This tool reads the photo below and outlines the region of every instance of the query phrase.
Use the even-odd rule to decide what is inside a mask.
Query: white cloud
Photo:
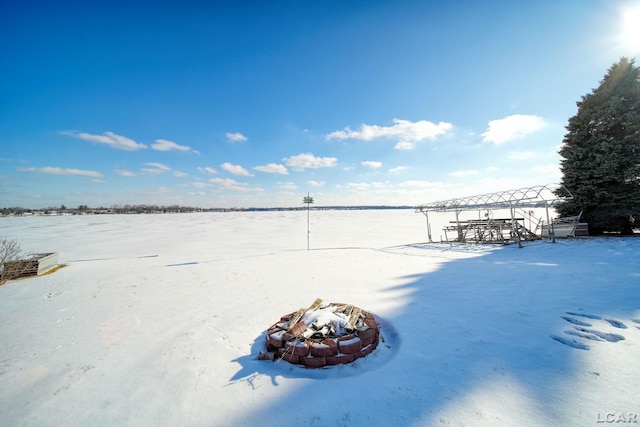
[[[125,170],[117,170],[114,172],[118,175],[128,177],[134,177],[138,175],[134,172]]]
[[[168,187],[161,186],[154,189],[147,190],[143,191],[148,194],[165,194],[174,192],[174,190],[173,189]]]
[[[435,140],[439,136],[444,135],[452,129],[452,124],[444,122],[435,123],[425,120],[414,122],[398,119],[393,119],[393,126],[383,126],[362,124],[359,130],[352,130],[348,127],[343,130],[336,131],[327,135],[325,139],[338,139],[340,140],[353,139],[368,141],[381,138],[393,138],[398,140],[394,148],[408,150],[414,148],[416,143],[428,140]]]
[[[346,186],[348,189],[358,191],[365,191],[370,189],[371,185],[369,183],[363,182],[359,182],[361,183],[347,183]]]
[[[228,179],[220,178],[210,178],[209,182],[223,189],[228,190],[241,192],[254,191],[263,191],[259,188],[252,188],[248,185],[250,184],[238,182],[233,179],[227,178]]]
[[[298,155],[283,159],[286,165],[291,167],[295,170],[300,171],[308,168],[313,169],[321,168],[326,167],[335,167],[337,163],[337,158],[329,157],[317,157],[310,153],[303,153]]]
[[[89,134],[89,133],[73,131],[66,131],[61,133],[64,134],[95,143],[105,144],[115,149],[119,149],[127,151],[134,151],[147,148],[147,146],[131,139],[111,132],[106,132],[101,135]]]
[[[390,173],[398,173],[409,169],[409,167],[405,166],[397,166],[399,167],[392,168],[387,171]]]
[[[174,142],[167,140],[161,139],[157,139],[154,144],[151,145],[151,148],[158,151],[169,151],[173,150],[187,152],[191,151],[197,153],[197,151],[193,150],[189,146],[180,145]]]
[[[478,174],[480,172],[477,170],[458,170],[460,171],[456,171],[448,173],[448,175],[456,177],[460,177],[473,176]]]
[[[188,176],[188,174],[180,171],[174,171],[173,174],[173,176],[180,178]]]
[[[213,184],[203,182],[201,181],[196,181],[189,184],[189,185],[196,188],[205,188],[213,186],[211,185]]]
[[[277,186],[280,190],[289,191],[297,190],[297,188],[298,188],[296,184],[292,182],[279,182],[278,181]]]
[[[148,162],[144,165],[150,166],[156,169],[158,169],[164,172],[165,171],[171,171],[171,168],[161,163],[153,162]]]
[[[310,180],[306,183],[313,187],[320,188],[318,187],[323,187],[325,184],[325,182],[323,181]]]
[[[515,114],[502,119],[493,120],[489,122],[487,131],[482,134],[483,138],[483,142],[492,142],[496,144],[500,144],[512,140],[522,138],[529,134],[542,129],[545,125],[544,119],[538,116],[532,115],[525,115]]]
[[[360,163],[364,166],[365,166],[376,169],[376,168],[380,168],[382,166],[382,162],[374,161],[364,161]]]
[[[148,162],[144,164],[151,167],[147,168],[142,168],[142,172],[149,175],[159,175],[165,172],[171,171],[171,168],[161,163],[153,162]]]
[[[229,132],[227,133],[226,134],[226,138],[231,142],[235,142],[233,143],[239,142],[243,142],[248,140],[248,138],[242,134],[237,132],[233,133]]]
[[[232,174],[239,176],[246,176],[248,177],[255,176],[241,166],[237,165],[234,165],[228,162],[226,162],[221,165],[222,169]]]
[[[161,170],[156,168],[142,168],[141,171],[143,174],[152,175],[159,175],[163,173],[164,171]]]
[[[433,182],[421,180],[409,180],[403,182],[399,184],[400,187],[420,189],[427,189],[438,188],[438,189],[442,187],[442,183],[437,182]]]
[[[346,188],[352,190],[359,191],[378,190],[386,188],[387,184],[382,182],[378,182],[374,181],[375,182],[360,182],[356,183],[354,182],[346,184]],[[338,186],[339,189],[343,186]]]
[[[47,167],[35,168],[34,166],[29,168],[18,168],[19,171],[26,172],[40,173],[47,174],[65,176],[79,176],[96,177],[100,177],[103,175],[99,172],[88,170],[83,170],[71,168]]]
[[[415,148],[415,143],[410,141],[399,141],[395,146],[394,148],[398,150],[411,150]]]
[[[207,173],[212,174],[217,174],[218,172],[215,168],[209,167],[197,167],[198,171]]]
[[[270,163],[270,164],[259,166],[254,167],[253,169],[261,172],[268,173],[273,173],[285,175],[288,175],[288,171],[286,167],[285,166],[280,164]]]

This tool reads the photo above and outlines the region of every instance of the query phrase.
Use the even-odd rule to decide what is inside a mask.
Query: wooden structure
[[[427,221],[428,242],[432,242],[428,212],[455,212],[455,219],[444,229],[447,242],[499,243],[503,244],[516,243],[521,247],[522,241],[539,239],[543,237],[534,231],[543,224],[542,220],[534,227],[525,227],[525,218],[529,215],[528,208],[538,207],[544,207],[546,212],[547,236],[555,241],[556,234],[554,228],[555,223],[549,219],[549,208],[573,197],[565,187],[559,184],[550,184],[484,194],[428,203],[417,207],[416,211],[424,214]],[[465,211],[473,211],[478,210],[478,219],[461,219],[460,214]],[[493,210],[509,209],[509,216],[505,218],[493,218]]]
[[[5,261],[3,267],[2,276],[8,280],[28,276],[35,276],[44,274],[58,265],[58,252],[54,253],[47,253],[33,254],[26,258],[17,260]]]

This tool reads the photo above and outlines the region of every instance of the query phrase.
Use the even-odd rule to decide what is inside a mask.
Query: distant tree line
[[[113,205],[110,207],[101,207],[93,208],[86,205],[80,205],[76,208],[69,208],[64,205],[55,208],[51,207],[39,209],[30,209],[18,207],[0,208],[0,216],[20,216],[43,215],[87,215],[92,214],[96,215],[101,214],[150,214],[173,213],[214,212],[249,212],[272,211],[287,211],[306,210],[307,208],[302,206],[296,207],[258,207],[240,208],[236,207],[228,208],[205,208],[186,206],[172,205],[168,206],[158,205],[126,205]],[[373,206],[319,206],[310,208],[313,210],[372,210],[395,209],[414,209],[414,207],[406,205],[395,206],[391,205],[375,205]]]
[[[172,205],[167,206],[159,205],[134,205],[126,204],[124,205],[113,205],[109,207],[99,207],[93,208],[86,205],[79,205],[77,208],[69,207],[62,205],[58,207],[50,207],[38,209],[33,209],[18,207],[6,207],[0,209],[0,215],[5,216],[38,215],[76,215],[99,214],[147,214],[170,213],[184,213],[201,212],[207,210],[202,208],[188,206]]]

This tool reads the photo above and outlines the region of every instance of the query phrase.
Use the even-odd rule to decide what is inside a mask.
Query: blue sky
[[[128,204],[187,205],[205,207],[299,206],[308,192],[319,205],[416,205],[434,200],[560,182],[558,152],[568,119],[577,112],[575,102],[597,86],[609,67],[623,56],[639,57],[640,1],[554,0],[528,1],[272,1],[186,2],[4,2],[0,9],[0,207],[105,206]]]

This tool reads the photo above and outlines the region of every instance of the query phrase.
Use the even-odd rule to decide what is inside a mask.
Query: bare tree
[[[16,261],[20,258],[22,251],[20,244],[15,240],[4,237],[0,237],[0,285],[4,284],[6,281],[19,276],[20,271],[20,263],[11,261]]]

